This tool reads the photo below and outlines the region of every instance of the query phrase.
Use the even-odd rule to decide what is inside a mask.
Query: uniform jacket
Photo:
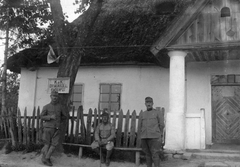
[[[102,123],[100,123],[97,127],[95,131],[94,137],[96,138],[94,139],[100,141],[98,140],[102,139],[100,140],[105,139],[108,141],[112,141],[115,137],[115,128],[111,125],[113,124],[109,123],[105,125]]]
[[[160,138],[162,134],[162,132],[164,125],[163,118],[161,118],[160,111],[155,110],[157,109],[153,109],[149,111],[144,111],[140,119],[141,119],[141,139],[150,138]]]
[[[61,122],[67,119],[67,115],[65,109],[64,111],[64,107],[60,104],[58,103],[56,104],[50,103],[46,105],[45,105],[42,110],[41,114],[41,118],[43,121],[43,127],[54,128],[59,129],[60,127]],[[54,120],[50,118],[53,115],[57,116],[56,117],[56,119]]]

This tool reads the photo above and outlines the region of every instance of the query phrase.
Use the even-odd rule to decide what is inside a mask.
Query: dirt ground
[[[60,155],[54,156],[53,155],[51,159],[53,163],[53,166],[58,167],[105,167],[105,164],[100,164],[99,160],[98,155],[94,155],[93,153],[86,150],[82,153],[85,155],[89,155],[79,159],[77,156],[78,149],[71,147],[69,148],[64,148],[65,152]],[[41,161],[41,156],[39,152],[32,152],[28,153],[20,152],[12,152],[8,154],[5,154],[6,150],[6,146],[2,147],[3,143],[0,143],[0,167],[44,167]],[[126,152],[121,153],[115,152],[112,158],[111,162],[110,167],[136,167],[135,162],[134,164],[135,159],[134,154]],[[169,158],[166,160],[161,162],[161,167],[198,167],[205,160],[194,160],[190,159],[186,160],[183,160],[179,158],[173,159],[175,158]],[[141,163],[139,167],[147,167],[142,157],[141,159]],[[140,156],[143,157],[143,155]]]
[[[28,153],[18,152],[12,152],[9,154],[5,154],[3,150],[1,151],[0,152],[0,167],[41,167],[46,166],[41,163],[41,155],[35,152]],[[60,167],[100,167],[100,161],[97,159],[90,158],[86,158],[78,159],[77,155],[67,154],[63,154],[60,156],[56,156],[52,157],[53,166]],[[198,161],[184,160],[178,159],[169,159],[161,163],[161,167],[196,167],[202,162]],[[136,167],[135,163],[123,161],[120,160],[119,162],[115,161],[111,162],[110,167]],[[142,163],[139,167],[146,167],[146,163]],[[105,167],[105,164],[101,164],[101,167]]]

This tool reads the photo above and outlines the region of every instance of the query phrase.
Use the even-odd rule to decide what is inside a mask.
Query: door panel
[[[213,130],[213,142],[216,143],[240,143],[240,87],[238,86],[212,86],[212,104],[213,108],[212,112]]]

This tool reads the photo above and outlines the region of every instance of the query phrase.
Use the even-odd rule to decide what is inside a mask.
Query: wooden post
[[[78,158],[81,159],[82,157],[83,147],[79,147],[79,151]]]
[[[139,166],[140,164],[140,153],[141,152],[137,151],[135,153],[135,162],[136,166]]]

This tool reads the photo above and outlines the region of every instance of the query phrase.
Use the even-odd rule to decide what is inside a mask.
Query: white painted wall
[[[165,107],[166,111],[168,111],[169,74],[168,69],[157,67],[159,66],[115,66],[109,67],[104,66],[100,67],[80,67],[75,83],[79,83],[84,84],[83,101],[83,105],[85,113],[90,108],[94,109],[98,107],[99,95],[99,83],[122,83],[122,88],[121,107],[125,113],[129,110],[131,111],[136,110],[138,114],[141,110],[145,110],[145,102],[144,100],[146,96],[151,96],[154,100],[154,107]],[[41,108],[50,101],[50,94],[47,93],[48,85],[48,78],[55,78],[57,75],[57,68],[52,68],[42,67],[37,71],[31,72],[26,69],[22,69],[21,74],[20,94],[19,99],[19,106],[22,111],[27,105],[28,113],[32,113],[33,107],[38,105]],[[37,88],[34,94],[35,87]],[[37,82],[35,81],[37,76]]]
[[[99,99],[99,83],[122,83],[122,91],[121,106],[125,114],[128,109],[132,112],[134,109],[138,112],[141,110],[145,110],[144,99],[147,96],[152,96],[154,100],[154,107],[165,107],[168,112],[169,90],[169,70],[155,66],[144,66],[140,67],[134,66],[117,66],[105,67],[81,67],[76,78],[76,83],[84,84],[84,90],[83,103],[84,111],[87,112],[89,108],[97,108]],[[186,116],[194,114],[200,114],[200,109],[205,108],[206,128],[206,144],[212,144],[212,128],[211,105],[211,75],[240,74],[240,61],[226,61],[222,62],[194,62],[186,64]],[[21,77],[19,102],[19,106],[22,112],[26,106],[27,107],[28,113],[31,114],[34,106],[40,106],[40,108],[50,101],[50,96],[47,91],[48,78],[53,78],[57,76],[57,68],[42,68],[37,71],[32,72],[22,68]],[[200,129],[201,127],[199,120],[195,121],[191,118],[186,124],[186,148],[203,148],[203,139],[201,136],[202,133]]]
[[[211,102],[211,76],[214,75],[240,74],[240,61],[231,61],[227,60],[229,61],[201,62],[195,62],[189,63],[187,64],[186,77],[187,81],[186,84],[187,90],[186,88],[187,100],[187,105],[186,107],[187,113],[200,113],[200,109],[203,108],[205,109],[206,125],[206,144],[211,144],[212,142],[212,122],[211,111],[212,107]]]
[[[35,106],[35,101],[36,97],[35,96],[37,76],[37,71],[31,71],[23,69],[22,70],[20,81],[19,95],[19,99],[18,103],[20,108],[22,112],[22,114],[26,106],[27,111],[31,111],[33,110],[33,106]]]

